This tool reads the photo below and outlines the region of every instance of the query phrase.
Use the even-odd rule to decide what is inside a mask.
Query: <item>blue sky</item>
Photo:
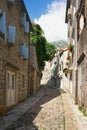
[[[26,4],[27,8],[28,9],[31,20],[34,21],[35,18],[39,18],[41,15],[42,14],[46,13],[47,9],[47,5],[50,4],[51,4],[52,1],[55,1],[53,0],[24,0]]]
[[[25,3],[30,17],[31,21],[36,23],[40,25],[44,32],[45,36],[49,43],[50,42],[56,41],[63,40],[67,41],[67,25],[65,23],[65,16],[66,4],[66,0],[24,0]]]

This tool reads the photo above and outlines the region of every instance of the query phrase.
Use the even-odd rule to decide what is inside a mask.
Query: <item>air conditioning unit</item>
[[[71,19],[72,12],[70,8],[68,10],[68,19]]]

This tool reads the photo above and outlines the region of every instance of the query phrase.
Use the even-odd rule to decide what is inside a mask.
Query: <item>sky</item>
[[[66,0],[24,0],[25,3],[30,17],[31,21],[36,23],[40,25],[44,32],[44,34],[48,42],[59,41],[59,40],[63,40],[67,41],[67,24],[65,24],[65,16],[66,4]]]

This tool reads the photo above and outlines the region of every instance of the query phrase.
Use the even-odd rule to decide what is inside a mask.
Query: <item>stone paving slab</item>
[[[29,109],[37,102],[42,98],[44,94],[44,90],[42,89],[40,89],[37,94],[33,96],[28,98],[24,101],[18,105],[18,106],[8,112],[2,117],[0,119],[0,130],[4,130],[8,127],[14,122],[17,120]]]

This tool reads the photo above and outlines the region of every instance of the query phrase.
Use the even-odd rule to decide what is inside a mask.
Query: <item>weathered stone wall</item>
[[[12,25],[16,26],[16,40],[14,44],[14,46],[10,47],[8,46],[7,39],[7,34],[6,37],[3,41],[3,38],[0,42],[0,56],[2,57],[2,61],[0,58],[0,85],[1,83],[1,77],[3,77],[2,69],[2,65],[1,62],[5,63],[4,64],[4,68],[5,66],[4,71],[5,71],[9,70],[15,72],[16,76],[16,103],[17,103],[22,100],[26,98],[28,93],[28,60],[24,60],[22,56],[19,55],[20,49],[21,44],[24,42],[25,42],[27,47],[28,47],[29,40],[29,36],[24,33],[24,28],[25,27],[21,26],[20,21],[21,23],[21,17],[23,12],[23,8],[21,8],[20,4],[19,6],[18,0],[15,0],[14,4],[12,6],[8,6],[8,2],[3,0],[4,1],[0,0],[0,6],[3,10],[4,11],[6,12],[6,18],[7,22],[6,25],[8,29],[8,25]],[[0,89],[0,99],[3,99],[1,100],[0,100],[0,104],[5,101],[6,95],[6,79],[3,79],[4,84],[3,86],[4,90]],[[24,74],[25,78],[25,85],[26,86],[22,87],[22,74]],[[5,75],[4,77],[6,77],[6,72]],[[4,95],[4,98],[1,97]],[[3,95],[3,91],[5,91],[4,93]]]
[[[79,63],[78,70],[78,75],[80,75],[80,80],[78,80],[79,85],[78,83],[78,89],[80,89],[80,94],[77,96],[80,97],[79,100],[79,104],[83,106],[87,106],[86,102],[85,102],[87,98],[87,94],[85,94],[87,89],[86,90],[87,84],[86,85],[87,76],[87,72],[86,74],[87,68],[87,52],[86,54],[87,48],[86,42],[87,40],[87,25],[83,30],[83,31],[79,40],[78,49],[78,58],[80,58],[83,52],[85,56],[81,63],[80,65]]]
[[[75,75],[76,71],[76,68],[75,68],[77,60],[76,62],[76,45],[75,45],[73,57],[73,69],[74,67],[73,72],[73,93],[75,96],[75,98],[77,93],[78,103],[80,105],[85,106],[85,110],[87,106],[87,101],[86,103],[87,97],[86,89],[87,85],[86,81],[87,79],[87,72],[86,74],[87,68],[87,61],[86,63],[87,57],[87,52],[86,54],[87,48],[87,43],[86,45],[87,41],[87,26],[85,23],[85,26],[82,31],[79,37],[77,44],[78,46],[77,45],[78,49],[77,51],[78,53],[78,57],[77,57],[80,62],[77,67],[78,67],[78,75],[76,79],[76,73]],[[86,18],[87,18],[87,3],[85,0],[85,18]],[[76,23],[77,25],[76,21],[73,22],[75,22],[74,24],[75,32],[77,28],[76,27]],[[82,53],[84,53],[85,56],[82,60],[81,58]],[[79,2],[78,4],[79,6],[81,1],[77,1]],[[76,83],[77,81],[77,86],[75,85]],[[85,19],[86,20],[87,22],[87,20]]]
[[[36,50],[35,46],[32,44],[30,44],[30,48],[29,51],[30,49],[29,54],[29,67],[30,65],[29,69],[30,67],[29,71],[30,73],[29,74],[30,88],[30,92],[31,94],[35,94],[40,86],[40,80],[39,71],[37,59]]]
[[[0,54],[0,105],[4,104],[5,102],[5,96],[4,98],[5,90],[5,69],[3,60]]]

